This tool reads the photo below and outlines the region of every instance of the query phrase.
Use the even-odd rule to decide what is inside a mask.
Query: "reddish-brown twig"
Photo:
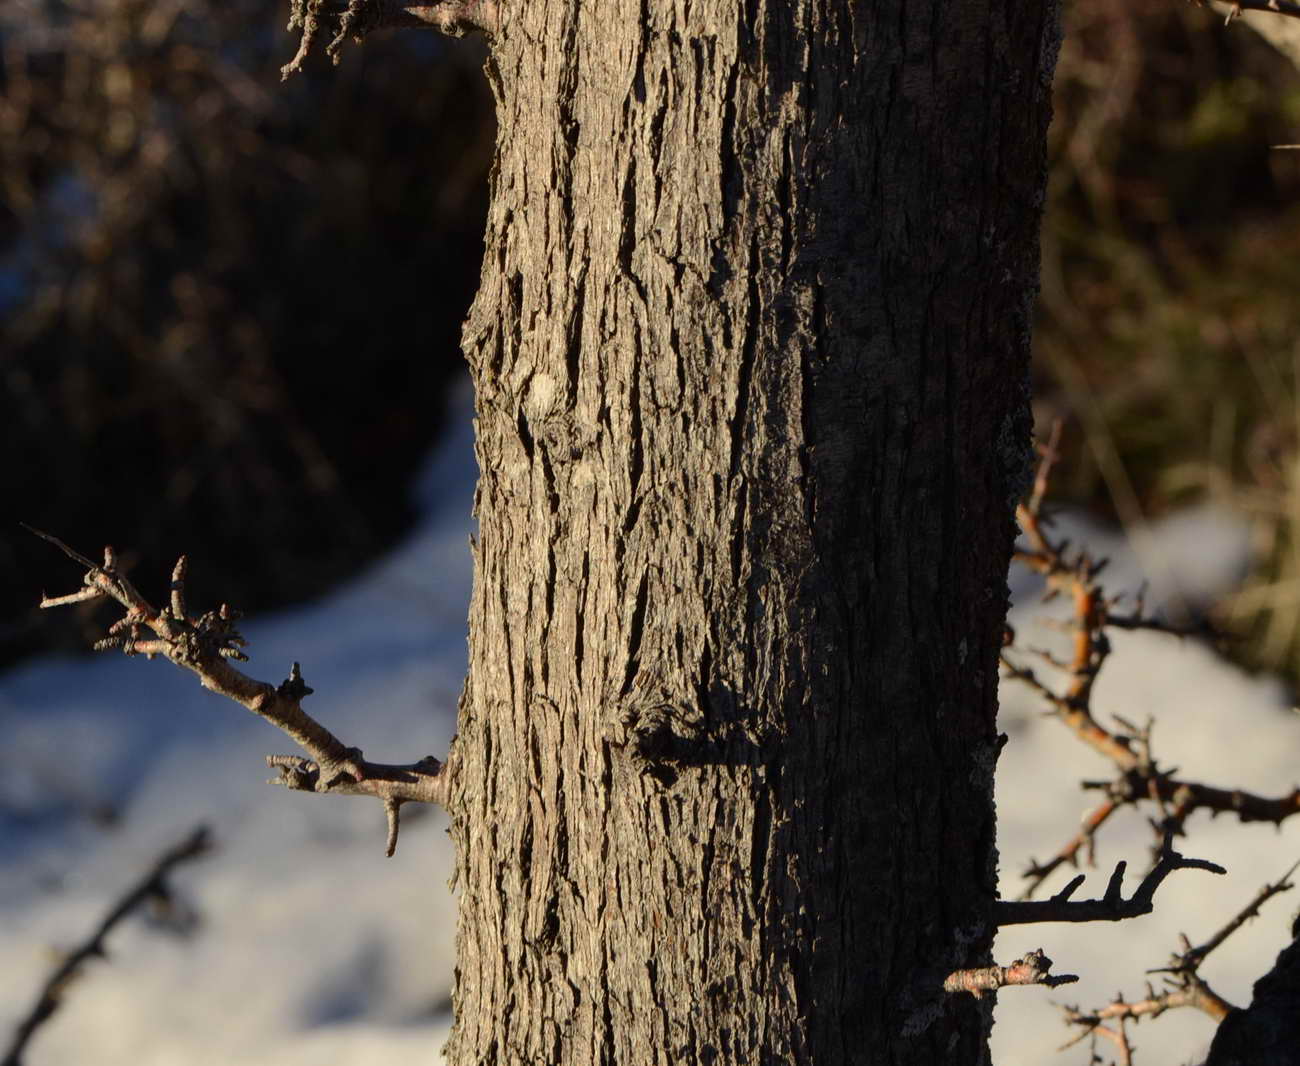
[[[455,38],[475,30],[494,34],[499,28],[500,13],[497,0],[290,0],[289,30],[301,29],[300,47],[293,59],[281,69],[284,78],[299,71],[320,31],[322,22],[330,22],[334,31],[325,53],[337,64],[343,44],[349,38],[359,42],[374,30],[385,28],[431,29]]]
[[[1240,17],[1243,11],[1252,11],[1265,12],[1287,17],[1300,18],[1300,5],[1290,0],[1225,0],[1224,6],[1230,8],[1225,18],[1225,24],[1230,23],[1235,19]],[[1204,6],[1204,0],[1198,0],[1198,4]]]
[[[1097,831],[1119,807],[1147,802],[1157,805],[1159,817],[1152,820],[1158,834],[1182,832],[1187,818],[1196,810],[1234,813],[1243,821],[1270,821],[1276,824],[1300,811],[1300,787],[1279,797],[1267,797],[1236,789],[1223,789],[1180,779],[1159,767],[1151,752],[1150,725],[1140,729],[1118,719],[1125,732],[1105,728],[1094,716],[1092,701],[1093,687],[1112,650],[1108,629],[1147,630],[1178,636],[1206,634],[1204,626],[1175,624],[1147,615],[1143,595],[1138,594],[1133,611],[1121,614],[1115,610],[1117,599],[1107,597],[1098,579],[1106,563],[1049,536],[1042,508],[1059,447],[1059,426],[1054,426],[1047,444],[1040,447],[1041,458],[1032,493],[1017,513],[1027,544],[1015,553],[1016,560],[1043,576],[1046,583],[1045,598],[1067,595],[1072,603],[1072,653],[1065,659],[1040,651],[1031,652],[1065,677],[1060,688],[1017,660],[1014,646],[1004,650],[1001,661],[1006,675],[1035,690],[1056,717],[1083,742],[1110,760],[1120,773],[1114,781],[1084,784],[1105,791],[1107,800],[1086,816],[1083,829],[1066,842],[1049,863],[1029,865],[1024,900],[1030,898],[1047,876],[1066,862],[1075,863],[1080,849],[1087,844],[1090,861]]]
[[[1119,1021],[1121,1028],[1125,1020],[1137,1021],[1157,1017],[1167,1011],[1180,1008],[1194,1008],[1221,1023],[1235,1007],[1212,989],[1199,974],[1199,968],[1209,955],[1250,919],[1257,915],[1261,906],[1274,896],[1293,887],[1290,878],[1300,864],[1296,863],[1277,880],[1262,887],[1252,900],[1201,945],[1193,947],[1185,935],[1180,935],[1181,951],[1173,955],[1167,965],[1146,972],[1165,974],[1166,989],[1157,992],[1148,981],[1144,998],[1130,1001],[1119,995],[1108,1006],[1086,1012],[1074,1006],[1064,1007],[1067,1024],[1083,1027],[1082,1032],[1063,1047],[1069,1047],[1095,1032],[1106,1036],[1104,1022]]]

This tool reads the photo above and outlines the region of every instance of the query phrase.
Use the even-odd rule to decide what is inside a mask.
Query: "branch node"
[[[307,696],[312,694],[314,690],[306,684],[301,672],[299,663],[295,661],[292,665],[289,675],[277,689],[278,696],[298,702]]]

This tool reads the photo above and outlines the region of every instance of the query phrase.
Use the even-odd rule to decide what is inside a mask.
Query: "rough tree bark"
[[[691,3],[524,0],[501,6],[489,62],[500,126],[482,284],[464,335],[477,393],[478,495],[470,669],[451,758],[460,909],[452,1064],[978,1063],[987,1060],[988,1001],[941,991],[947,971],[988,962],[995,867],[992,775],[997,753],[996,689],[1014,505],[1030,463],[1027,365],[1057,17],[1052,1],[695,0]]]

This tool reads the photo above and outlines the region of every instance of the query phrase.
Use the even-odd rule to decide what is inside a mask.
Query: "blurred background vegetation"
[[[1300,153],[1272,147],[1300,141],[1300,78],[1294,61],[1245,24],[1273,21],[1269,29],[1300,32],[1298,20],[1258,14],[1225,26],[1223,11],[1175,0],[1070,0],[1065,7],[1066,36],[1056,78],[1056,112],[1050,136],[1051,176],[1043,237],[1042,283],[1035,346],[1036,422],[1065,418],[1067,449],[1055,486],[1058,495],[1109,515],[1131,529],[1178,507],[1206,499],[1239,510],[1253,525],[1254,567],[1240,593],[1214,609],[1215,622],[1239,636],[1227,648],[1248,665],[1276,669],[1295,681],[1300,633],[1300,481],[1297,470],[1300,338]]]
[[[476,284],[493,132],[480,44],[413,32],[376,37],[282,86],[277,71],[294,53],[282,0],[6,0],[0,11],[0,394],[5,494],[23,518],[89,551],[107,540],[134,554],[145,591],[158,592],[177,550],[191,554],[197,604],[219,596],[249,610],[291,602],[351,572],[397,538],[410,517],[404,488],[439,425],[441,384],[459,367],[458,330]],[[1058,69],[1035,371],[1039,423],[1062,416],[1068,429],[1057,493],[1134,526],[1192,501],[1213,500],[1247,514],[1255,534],[1255,568],[1242,592],[1216,614],[1244,638],[1232,645],[1244,662],[1297,676],[1300,623],[1299,393],[1300,153],[1271,147],[1300,141],[1300,75],[1294,62],[1247,26],[1184,0],[1066,0],[1066,40]],[[64,592],[50,549],[12,527],[0,536],[0,661],[77,636],[30,609],[40,584]]]
[[[196,607],[220,598],[251,611],[302,598],[357,568],[394,540],[411,520],[406,486],[439,428],[443,382],[460,367],[459,329],[477,282],[494,129],[480,46],[420,33],[378,35],[335,68],[316,56],[305,74],[282,84],[279,70],[296,52],[283,0],[6,0],[0,8],[0,406],[5,511],[93,554],[107,541],[125,551],[145,594],[158,595],[175,553],[189,552]],[[87,646],[63,618],[49,621],[31,607],[43,584],[58,592],[76,574],[11,521],[0,537],[0,663],[38,646]]]

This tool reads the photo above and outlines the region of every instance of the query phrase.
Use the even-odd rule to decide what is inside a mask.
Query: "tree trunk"
[[[499,136],[482,284],[464,335],[477,393],[478,492],[470,671],[461,706],[452,809],[461,893],[452,1064],[978,1063],[987,1060],[988,1003],[940,991],[948,970],[987,963],[995,882],[993,779],[997,674],[1014,506],[1030,464],[1027,366],[1057,18],[1052,1],[695,0],[687,4],[522,0],[504,6],[488,69],[498,101]]]

